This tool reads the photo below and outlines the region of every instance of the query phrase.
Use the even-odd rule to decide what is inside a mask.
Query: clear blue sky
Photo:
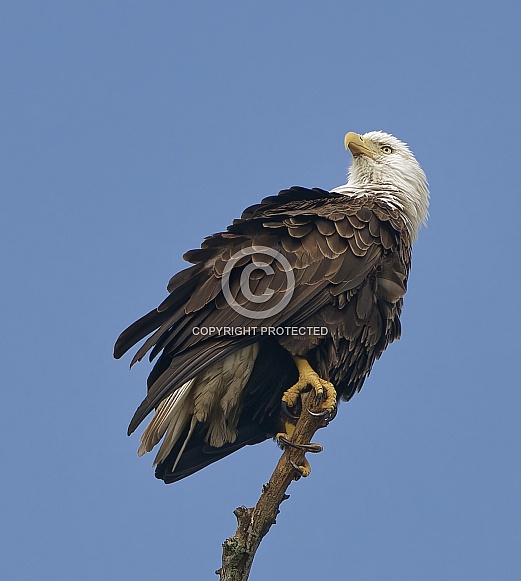
[[[0,577],[10,580],[216,579],[222,541],[235,530],[234,507],[255,502],[280,453],[272,442],[246,449],[179,483],[167,487],[154,478],[150,457],[136,458],[137,436],[126,438],[126,425],[145,392],[146,362],[128,372],[129,359],[112,361],[112,344],[121,329],[162,300],[169,277],[183,266],[181,255],[211,233],[222,229],[247,206],[292,184],[332,188],[344,182],[349,156],[342,148],[345,131],[385,130],[408,142],[427,172],[432,192],[431,217],[416,246],[403,319],[403,339],[388,349],[358,396],[340,408],[336,421],[316,435],[326,451],[312,458],[312,477],[291,485],[291,497],[257,555],[251,580],[299,580],[413,581],[518,579],[521,568],[519,330],[520,326],[519,165],[521,125],[519,4],[514,2],[411,2],[205,1],[5,2],[0,9],[2,202],[0,211],[2,294],[2,465]]]

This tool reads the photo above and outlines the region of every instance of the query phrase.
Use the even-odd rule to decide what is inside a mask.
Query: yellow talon
[[[281,449],[285,449],[285,444],[284,440],[291,441],[291,435],[285,432],[280,432],[275,435],[275,440]]]
[[[278,444],[280,448],[284,449],[286,445],[284,441],[291,441],[295,428],[295,424],[288,421],[284,421],[284,427],[283,425],[284,432],[280,432],[275,435],[275,440],[277,444]]]
[[[301,477],[307,477],[310,475],[311,471],[311,467],[309,463],[306,458],[303,459],[303,463],[302,465],[298,465],[294,463],[294,462],[290,460],[290,463],[293,467],[298,473],[298,477],[294,479],[297,479]]]
[[[310,412],[313,415],[321,416],[325,414],[333,414],[336,409],[336,403],[337,396],[336,391],[332,383],[321,378],[313,369],[306,359],[294,356],[293,358],[299,373],[298,381],[285,392],[282,397],[282,401],[290,408],[295,406],[302,393],[310,386],[315,391],[322,413]],[[305,453],[308,452],[316,453],[322,451],[322,446],[319,444],[297,444],[292,442],[292,438],[295,427],[294,423],[285,419],[283,425],[284,432],[280,432],[276,434],[275,439],[281,448],[295,448]],[[289,462],[297,473],[294,479],[298,479],[301,477],[307,477],[311,472],[310,464],[303,455],[302,464],[298,464],[289,458]]]
[[[285,392],[282,399],[289,407],[294,407],[302,393],[309,385],[313,388],[317,397],[321,400],[320,406],[324,411],[333,412],[336,406],[336,392],[332,383],[321,378],[316,373],[306,359],[296,356],[293,358],[299,373],[299,380]]]

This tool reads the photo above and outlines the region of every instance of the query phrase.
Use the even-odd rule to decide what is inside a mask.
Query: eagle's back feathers
[[[151,349],[151,358],[160,355],[152,372],[147,396],[138,409],[129,427],[130,434],[154,408],[164,413],[161,403],[192,381],[208,382],[207,374],[237,354],[251,350],[251,343],[260,343],[250,364],[250,372],[243,377],[236,412],[238,436],[212,440],[216,428],[207,417],[194,429],[180,459],[174,453],[183,442],[178,413],[171,427],[177,435],[170,455],[163,447],[157,473],[167,480],[177,479],[171,469],[177,460],[176,471],[192,472],[187,459],[192,457],[194,466],[205,465],[248,443],[269,437],[278,429],[279,418],[275,412],[281,396],[295,378],[295,370],[290,358],[287,362],[288,373],[270,372],[270,412],[256,424],[251,411],[247,422],[239,420],[247,404],[249,375],[258,383],[259,375],[254,366],[258,351],[260,366],[282,347],[291,354],[309,357],[320,374],[334,383],[340,396],[347,400],[360,388],[372,365],[388,344],[399,336],[399,318],[410,260],[410,241],[400,213],[372,195],[349,196],[294,186],[251,207],[225,231],[206,238],[200,249],[187,252],[184,257],[194,265],[173,276],[169,284],[170,295],[160,306],[126,330],[118,341],[116,352],[118,357],[150,332],[155,331],[138,351],[133,361],[139,360]],[[226,263],[238,252],[251,247],[272,247],[290,262],[295,278],[295,289],[291,300],[284,310],[264,319],[255,319],[238,313],[223,299],[222,278]],[[192,332],[194,328],[225,327],[257,328],[262,327],[327,327],[325,337],[281,335],[276,342],[259,336],[210,337]],[[286,291],[285,276],[273,259],[273,274],[260,275],[252,292],[259,295],[268,287],[275,291],[270,302],[260,304],[261,309],[276,305]],[[183,430],[188,430],[189,420],[197,411],[190,393],[176,405],[185,405]],[[247,304],[239,286],[232,281],[229,288],[238,304]],[[253,259],[247,255],[236,267],[233,279],[237,282],[240,273]],[[151,440],[148,431],[145,435],[147,449],[158,442],[164,431]],[[199,456],[192,446],[199,441]],[[208,448],[220,448],[210,454]]]

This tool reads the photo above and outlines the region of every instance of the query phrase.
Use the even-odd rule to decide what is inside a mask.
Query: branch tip
[[[223,543],[222,566],[216,573],[220,576],[220,581],[247,581],[256,552],[262,540],[276,522],[276,517],[280,513],[279,506],[291,496],[285,493],[292,481],[300,479],[302,474],[296,471],[293,466],[301,466],[305,460],[304,450],[288,446],[284,450],[268,483],[263,485],[261,495],[256,505],[252,509],[241,506],[235,509],[234,514],[237,518],[238,524],[235,534]],[[328,425],[322,415],[301,414],[296,424],[292,437],[292,443],[302,445],[309,445],[313,436],[317,430]],[[314,409],[318,404],[313,392],[308,392],[303,396],[302,409]]]

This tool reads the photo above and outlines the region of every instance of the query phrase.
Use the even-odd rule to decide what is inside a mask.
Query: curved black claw
[[[293,414],[286,402],[282,401],[281,404],[281,408],[282,412],[287,418],[292,420],[296,422],[301,417],[298,415]]]
[[[306,461],[305,460],[305,464],[300,466],[291,460],[289,460],[290,463],[297,473],[297,475],[292,479],[297,480],[301,478],[302,477],[306,477],[310,475],[311,469],[308,462]]]
[[[328,415],[332,414],[331,413],[329,410],[325,410],[321,412],[313,412],[307,408],[306,407],[306,411],[311,415],[315,417],[322,417]]]
[[[335,405],[334,409],[333,410],[332,409],[328,418],[328,422],[330,422],[336,417],[338,410],[338,405]]]
[[[303,474],[302,468],[298,465],[292,460],[290,458],[289,462],[296,471],[298,472],[300,478]]]
[[[337,413],[337,405],[333,410],[329,411],[330,410],[325,410],[321,412],[314,412],[306,408],[307,412],[314,417],[324,417],[328,424],[330,422],[336,417]]]
[[[298,444],[294,443],[287,439],[282,436],[278,436],[278,442],[283,444],[286,446],[306,452],[315,453],[319,453],[323,451],[323,445],[310,443],[311,444]]]
[[[301,445],[303,449],[307,452],[314,453],[319,453],[323,451],[323,446],[319,444],[315,443],[311,443],[306,445]]]

